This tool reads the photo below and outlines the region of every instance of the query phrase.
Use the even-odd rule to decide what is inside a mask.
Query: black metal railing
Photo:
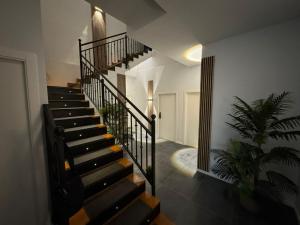
[[[85,43],[81,43],[79,39],[79,46],[81,54],[93,64],[97,68],[103,71],[109,69],[114,66],[123,63],[128,67],[129,60],[138,55],[143,53],[145,49],[149,48],[141,43],[129,37],[126,32],[125,32],[98,40]]]
[[[113,65],[120,61],[128,65],[129,59],[142,52],[148,47],[128,37],[125,32],[108,38],[97,41],[82,44],[79,40],[81,75],[81,86],[83,91],[89,98],[102,115],[103,122],[108,126],[108,130],[115,136],[116,140],[127,152],[151,186],[152,194],[155,195],[155,114],[149,118],[116,87],[103,73],[103,69]],[[107,54],[98,54],[101,48],[107,49]],[[91,45],[94,47],[82,49],[87,45]],[[110,54],[108,49],[113,48],[113,54]],[[116,49],[110,45],[115,42]],[[110,47],[101,47],[106,45]],[[105,57],[104,61],[101,57]]]

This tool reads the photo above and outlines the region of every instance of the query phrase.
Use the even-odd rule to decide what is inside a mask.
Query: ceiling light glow
[[[202,46],[203,45],[200,44],[196,45],[187,50],[184,55],[185,55],[186,58],[191,61],[196,62],[201,62],[202,56]]]

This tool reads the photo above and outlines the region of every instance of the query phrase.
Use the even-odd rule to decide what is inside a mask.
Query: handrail
[[[102,120],[107,126],[110,131],[114,136],[117,143],[121,145],[123,150],[126,150],[133,161],[144,176],[151,186],[153,195],[155,195],[155,120],[156,116],[152,114],[150,119],[130,100],[107,77],[104,72],[120,63],[125,63],[127,69],[131,60],[133,60],[133,56],[147,52],[150,48],[131,38],[126,35],[118,39],[122,35],[127,33],[122,33],[102,39],[81,44],[81,40],[79,38],[79,50],[81,77],[81,89],[86,94],[97,109],[102,111]],[[99,42],[114,37],[118,37],[107,42]],[[91,43],[91,46],[85,46]]]
[[[113,87],[114,90],[118,92],[118,94],[120,94],[126,101],[127,102],[140,114],[141,114],[141,115],[147,122],[151,123],[151,120],[142,112],[134,105],[135,104],[131,102],[117,87],[109,80],[93,65],[89,61],[86,57],[81,54],[81,56],[95,71],[101,75],[101,79],[102,78]]]
[[[126,34],[128,33],[126,32],[122,32],[124,33],[121,33],[114,35],[101,39],[96,40],[84,43],[81,44],[81,46],[83,46],[93,43],[103,41],[114,37],[119,36]]]
[[[129,109],[128,111],[128,108],[127,109],[126,104],[122,102],[120,98],[112,92],[111,93],[114,97],[120,101],[120,105],[121,103],[127,110],[136,120],[140,122],[142,127],[150,134],[152,135],[150,130],[143,124],[141,122]],[[103,84],[106,88],[109,88],[107,85]]]

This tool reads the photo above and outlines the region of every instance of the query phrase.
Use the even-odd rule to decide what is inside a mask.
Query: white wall
[[[231,138],[240,136],[224,123],[230,120],[227,114],[231,112],[231,105],[234,100],[233,96],[238,96],[249,102],[259,98],[264,98],[273,93],[280,93],[283,91],[290,91],[295,105],[290,111],[290,115],[300,114],[300,72],[299,68],[300,58],[300,19],[296,20],[237,36],[230,38],[204,46],[203,52],[204,56],[215,56],[215,65],[213,98],[213,102],[211,148],[224,149]],[[282,167],[281,170],[290,175],[293,180],[297,181],[297,169],[290,171]],[[288,145],[299,149],[300,140],[297,142],[289,143]]]
[[[81,38],[83,42],[92,41],[91,16],[91,8],[90,4],[83,0],[41,0],[43,34],[45,42],[46,56],[46,67],[48,82],[51,85],[65,86],[69,82],[74,82],[76,78],[80,78],[79,59],[78,39]]]
[[[1,3],[0,12],[0,25],[1,29],[0,42],[0,46],[6,48],[28,53],[37,57],[37,80],[33,83],[38,87],[37,92],[34,97],[29,100],[35,100],[33,105],[36,106],[37,102],[47,103],[46,80],[43,45],[42,37],[40,4],[40,0],[30,0],[24,1],[10,0]],[[18,197],[18,193],[9,196],[15,203],[15,208],[5,212],[5,207],[2,207],[6,202],[0,201],[1,214],[8,214],[15,210],[16,214],[12,215],[18,218],[20,224],[25,221],[20,215],[26,216],[24,211],[16,211],[20,209],[18,203],[20,200],[29,204],[34,204],[34,199],[30,198],[33,194],[37,197],[37,204],[36,208],[39,212],[30,212],[37,215],[37,224],[45,225],[49,223],[48,191],[47,184],[47,175],[45,167],[45,159],[43,145],[41,136],[42,132],[42,122],[40,112],[40,105],[37,105],[32,112],[31,124],[33,122],[35,133],[39,133],[40,136],[34,136],[35,142],[33,142],[34,150],[33,156],[35,160],[34,165],[28,160],[28,155],[22,155],[26,153],[22,151],[22,145],[19,146],[20,154],[16,157],[24,159],[23,164],[19,164],[17,168],[21,168],[34,176],[36,184],[35,190],[30,190],[32,193],[26,193],[24,188],[28,187],[28,180],[22,180],[16,171],[6,171],[10,176],[11,179],[20,179],[19,193],[22,198]],[[19,132],[19,135],[25,135],[21,129],[16,128],[12,130]],[[6,96],[12,101],[14,101],[14,96]],[[39,169],[33,171],[32,166],[35,166]],[[4,223],[11,223],[11,221],[1,221]],[[6,163],[14,163],[12,158],[12,161]],[[1,72],[3,68],[0,68],[0,74]],[[32,79],[27,82],[33,82]],[[11,149],[5,149],[7,152]],[[17,92],[21,90],[14,90]],[[0,103],[5,106],[3,102]],[[14,185],[12,184],[5,185]]]
[[[119,20],[107,13],[105,14],[106,26],[106,35],[107,37],[110,36],[125,32],[127,31],[127,27],[126,24]]]
[[[152,57],[139,64],[127,72],[126,73],[126,86],[127,95],[139,108],[143,112],[147,115],[147,84],[148,80],[154,80],[154,112],[156,112],[158,104],[158,93],[176,93],[177,97],[177,110],[176,114],[177,116],[176,141],[183,144],[184,138],[184,95],[186,91],[200,91],[200,66],[188,67],[181,64],[161,55],[158,53],[153,53]]]

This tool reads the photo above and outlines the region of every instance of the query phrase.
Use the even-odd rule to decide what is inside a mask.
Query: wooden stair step
[[[166,214],[160,213],[154,220],[151,224],[152,225],[176,225],[165,215]]]
[[[74,157],[73,161],[71,163],[73,166],[75,171],[76,171],[81,174],[102,166],[111,162],[119,159],[123,157],[123,151],[119,145],[114,145],[109,147],[108,147],[100,149],[100,150],[87,153],[80,156]]]
[[[69,107],[71,108],[52,108],[51,111],[54,118],[69,117],[79,116],[90,115],[94,115],[94,108],[83,107],[79,107],[73,108]]]
[[[68,128],[64,130],[65,134],[65,141],[68,142],[72,141],[86,138],[94,136],[101,135],[107,133],[107,127],[103,124],[93,124],[91,125],[83,126],[71,128]]]
[[[61,126],[64,128],[69,128],[83,126],[88,125],[99,124],[100,122],[100,116],[93,115],[89,115],[87,116],[67,117],[57,118],[54,119],[55,123],[57,126]]]
[[[89,107],[89,103],[88,101],[74,100],[49,100],[49,108],[63,108],[84,107]]]
[[[68,94],[62,93],[48,93],[48,99],[51,100],[84,100],[85,98],[84,94],[80,93],[69,93],[71,94],[67,93]]]
[[[77,88],[64,87],[56,86],[47,86],[48,93],[61,93],[65,94],[76,93],[81,93],[81,89]]]
[[[116,182],[121,179],[127,176],[133,172],[133,163],[129,161],[129,160],[125,158],[122,158],[118,160],[108,164],[104,166],[88,172],[84,174],[81,176],[82,182],[84,186],[85,192],[85,196],[88,197],[108,187]]]
[[[104,135],[99,135],[86,138],[68,142],[66,144],[69,149],[69,150],[73,156],[77,155],[84,154],[87,152],[91,152],[95,150],[101,149],[115,144],[115,140],[113,135],[109,134],[102,134]]]
[[[99,193],[92,196],[85,201],[83,206],[81,210],[72,216],[69,220],[69,224],[72,225],[98,224],[102,224],[121,210],[129,203],[140,195],[145,189],[145,183],[134,183],[131,179],[127,177],[119,181],[108,188]]]
[[[80,88],[80,82],[75,82],[77,83],[67,83],[67,86],[73,88]]]
[[[136,199],[132,202],[117,215],[110,220],[104,225],[133,225],[150,224],[155,218],[159,213],[160,209],[160,203],[158,199],[154,197],[149,194],[144,192]]]

